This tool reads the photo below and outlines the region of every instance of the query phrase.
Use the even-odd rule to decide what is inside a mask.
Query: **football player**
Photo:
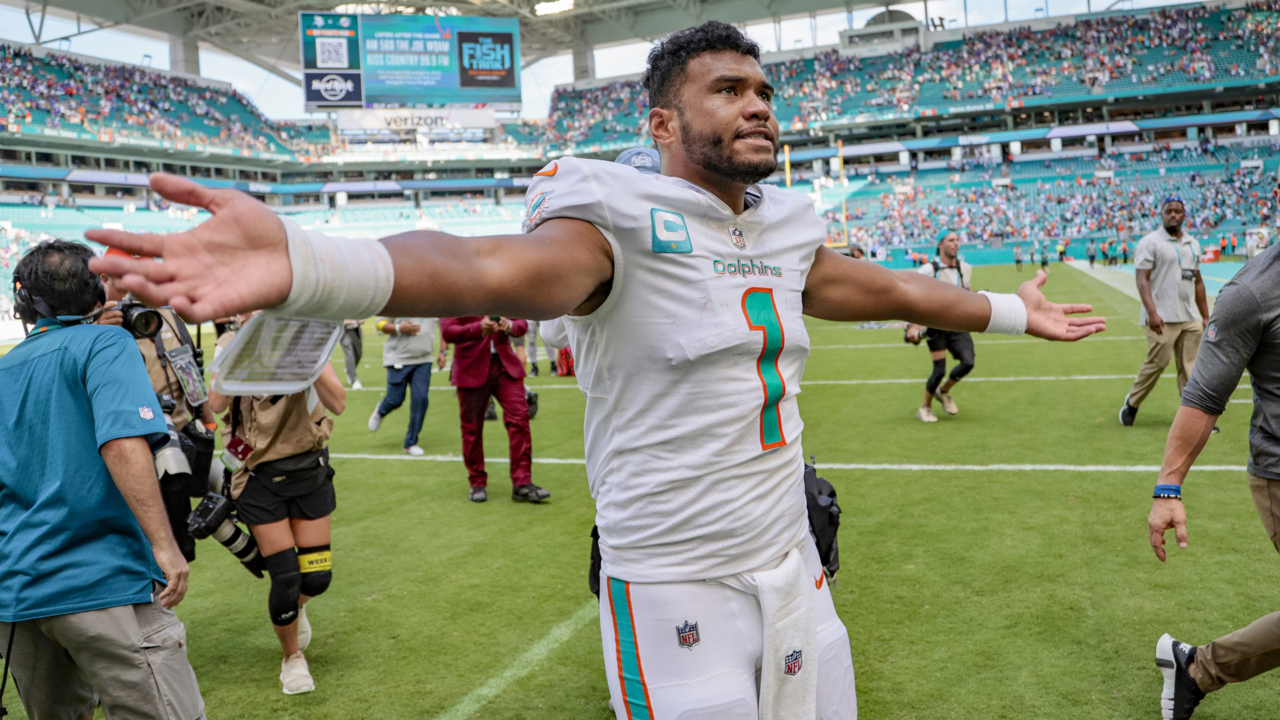
[[[1075,341],[1105,328],[1102,317],[1071,317],[1092,308],[1050,303],[1040,291],[1045,277],[1026,282],[1016,295],[977,294],[921,274],[896,272],[825,249],[826,225],[805,195],[758,183],[778,168],[779,128],[757,45],[731,24],[712,21],[671,35],[651,51],[644,82],[649,94],[648,129],[661,155],[661,175],[648,175],[617,163],[560,158],[537,173],[526,194],[525,234],[460,240],[440,232],[416,231],[378,241],[334,238],[303,229],[247,196],[158,174],[151,186],[174,201],[210,209],[212,218],[188,232],[159,236],[95,229],[90,239],[163,259],[161,264],[114,258],[96,260],[94,270],[121,277],[126,288],[150,300],[167,302],[189,319],[206,319],[244,308],[267,307],[298,317],[501,315],[545,320],[563,315],[587,404],[583,438],[603,557],[601,623],[609,685],[618,718],[855,718],[856,704],[849,638],[835,611],[804,512],[802,424],[797,399],[809,346],[803,315],[834,321],[902,320],[948,330],[1018,333]]]

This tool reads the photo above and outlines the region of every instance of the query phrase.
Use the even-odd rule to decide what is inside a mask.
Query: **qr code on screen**
[[[315,39],[317,58],[317,67],[323,69],[347,69],[349,64],[347,40],[343,38],[319,38]]]

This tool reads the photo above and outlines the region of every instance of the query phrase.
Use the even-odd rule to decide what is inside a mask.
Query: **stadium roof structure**
[[[33,35],[41,46],[101,29],[134,27],[164,34],[173,39],[205,43],[260,66],[292,82],[301,82],[286,71],[299,68],[297,12],[306,11],[382,12],[494,16],[519,18],[522,36],[522,57],[525,65],[565,51],[642,39],[652,39],[713,18],[735,23],[808,14],[821,11],[887,7],[899,4],[898,0],[668,0],[575,0],[572,10],[539,16],[534,9],[539,0],[387,0],[375,2],[341,2],[337,0],[4,0],[25,8]],[[75,15],[93,25],[70,36],[46,37],[41,33],[45,8]]]

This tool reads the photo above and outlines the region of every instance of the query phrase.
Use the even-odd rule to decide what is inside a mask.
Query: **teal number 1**
[[[757,361],[757,370],[764,392],[764,401],[760,416],[760,437],[762,450],[785,446],[787,442],[783,430],[778,406],[786,391],[785,382],[778,369],[778,359],[785,345],[785,336],[775,304],[772,290],[765,288],[750,288],[743,294],[742,307],[749,329],[763,333],[763,346]]]

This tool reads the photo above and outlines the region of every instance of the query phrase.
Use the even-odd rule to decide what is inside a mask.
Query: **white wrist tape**
[[[982,291],[981,294],[987,297],[991,306],[991,315],[989,324],[984,333],[995,333],[1011,335],[1020,335],[1025,333],[1027,325],[1027,309],[1022,299],[1017,294],[1004,294]]]
[[[394,269],[388,250],[377,240],[332,237],[317,231],[304,230],[292,219],[280,217],[286,230],[293,285],[285,302],[273,309],[273,313],[281,316],[322,320],[338,320],[376,315],[384,308],[390,297],[394,286]]]

